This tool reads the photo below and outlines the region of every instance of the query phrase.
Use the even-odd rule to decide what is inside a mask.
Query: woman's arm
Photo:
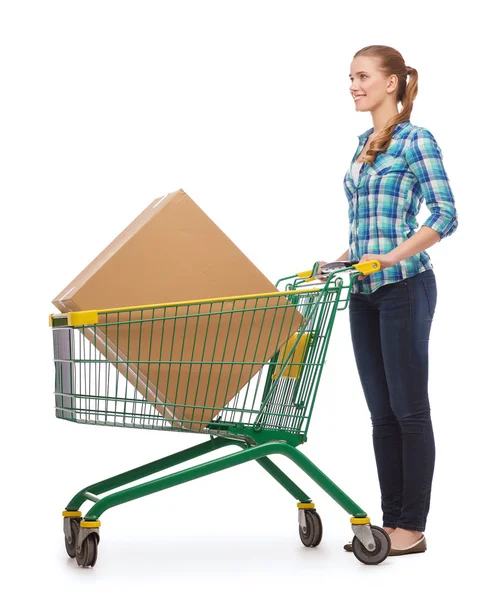
[[[455,232],[458,226],[458,217],[454,198],[443,162],[442,152],[431,132],[425,128],[420,128],[413,137],[405,153],[405,157],[410,169],[418,181],[426,204],[431,213],[419,230],[410,237],[385,255],[369,254],[362,256],[361,261],[376,259],[380,261],[382,268],[390,267],[430,247],[439,241]],[[358,278],[363,279],[365,275]]]
[[[392,266],[401,261],[425,250],[441,240],[440,233],[429,227],[423,225],[413,236],[396,247],[385,256],[389,257],[391,264],[385,266]]]
[[[440,240],[440,234],[436,231],[428,226],[423,225],[413,236],[397,246],[391,251],[385,254],[380,255],[376,254],[366,254],[361,257],[360,262],[369,261],[375,259],[379,260],[382,269],[394,266],[397,263],[425,250],[435,244]],[[361,275],[357,279],[362,279],[368,276]]]
[[[458,225],[457,212],[454,197],[443,162],[442,152],[436,140],[430,131],[425,128],[419,128],[413,137],[405,153],[405,158],[410,169],[419,183],[422,196],[431,214],[422,225],[433,229],[440,234],[440,240],[450,235],[456,231]]]

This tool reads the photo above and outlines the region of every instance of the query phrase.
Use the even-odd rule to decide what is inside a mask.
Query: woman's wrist
[[[395,265],[403,259],[399,257],[399,253],[395,250],[397,250],[395,247],[395,249],[389,252],[385,255],[388,260],[389,260],[390,266],[394,266]]]

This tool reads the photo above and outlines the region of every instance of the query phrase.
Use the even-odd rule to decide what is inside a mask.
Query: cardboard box
[[[117,368],[138,390],[145,399],[156,402],[156,409],[173,424],[197,431],[210,421],[291,337],[303,323],[303,317],[284,296],[197,304],[100,315],[97,327],[83,329],[84,336],[109,360],[118,361]],[[154,201],[52,301],[61,312],[109,309],[277,292],[274,286],[182,189]]]

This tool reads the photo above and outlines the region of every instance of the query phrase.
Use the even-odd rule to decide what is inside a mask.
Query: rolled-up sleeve
[[[431,214],[422,225],[433,229],[440,234],[441,239],[455,232],[458,226],[458,217],[454,198],[443,162],[442,152],[431,132],[425,128],[419,128],[414,135],[405,153],[405,157],[410,169],[418,180],[422,195]]]

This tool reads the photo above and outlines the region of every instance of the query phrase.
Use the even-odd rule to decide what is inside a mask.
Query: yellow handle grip
[[[310,277],[310,276],[312,273],[312,269],[309,270],[297,273],[296,275],[301,278],[308,282],[316,280],[316,277]]]
[[[366,275],[379,271],[381,268],[380,262],[377,260],[366,261],[352,266],[363,274]]]

